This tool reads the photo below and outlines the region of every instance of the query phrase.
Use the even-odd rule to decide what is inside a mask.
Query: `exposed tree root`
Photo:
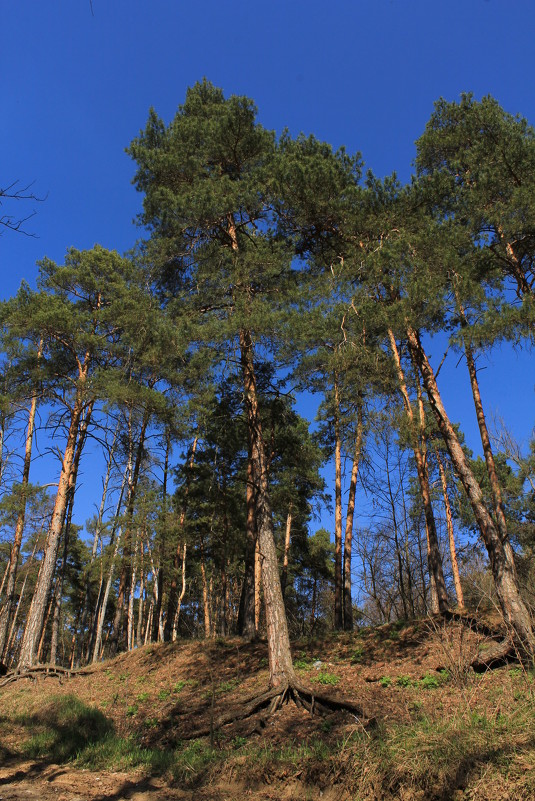
[[[495,641],[479,652],[477,656],[469,662],[469,666],[477,673],[482,673],[494,668],[501,667],[510,662],[520,661],[524,652],[522,648],[511,635],[507,636],[503,629],[501,630],[491,628],[472,615],[447,610],[439,616],[444,620],[457,622],[478,634]]]
[[[349,713],[367,728],[372,728],[375,724],[375,719],[367,719],[359,706],[347,700],[338,699],[330,695],[316,692],[306,687],[293,678],[292,681],[268,690],[240,704],[238,708],[224,714],[212,718],[209,725],[201,727],[181,735],[181,739],[188,740],[208,736],[227,725],[248,719],[254,719],[254,724],[249,733],[260,733],[271,716],[284,705],[293,702],[299,708],[304,709],[312,715],[325,716],[339,711]]]
[[[80,669],[73,670],[54,665],[38,665],[19,670],[10,671],[6,673],[4,678],[0,683],[0,688],[12,682],[24,679],[30,679],[34,681],[40,677],[53,677],[58,678],[60,682],[65,678],[71,678],[80,675],[88,675],[93,671]]]
[[[476,618],[475,616],[450,610],[446,610],[440,614],[438,617],[448,621],[454,621],[459,623],[477,633],[496,640],[503,640],[504,634],[496,629],[491,628]]]
[[[519,661],[519,652],[511,638],[507,638],[499,642],[495,642],[486,649],[480,651],[476,657],[471,661],[470,666],[476,673],[482,673],[488,670],[503,666],[511,661],[515,662]]]

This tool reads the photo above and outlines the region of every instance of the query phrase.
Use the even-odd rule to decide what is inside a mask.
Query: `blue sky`
[[[529,0],[306,0],[274,0],[270,3],[203,0],[92,0],[59,0],[21,0],[3,4],[0,37],[0,66],[2,102],[0,187],[19,179],[22,185],[34,181],[34,193],[47,198],[44,203],[20,206],[21,213],[38,212],[26,225],[36,238],[5,232],[0,236],[1,294],[8,298],[23,280],[35,282],[35,261],[45,255],[61,263],[67,247],[89,248],[96,242],[123,252],[133,245],[140,232],[131,224],[142,203],[130,182],[135,168],[123,150],[145,124],[150,105],[168,122],[183,99],[187,87],[204,76],[228,93],[246,94],[257,102],[260,120],[267,128],[309,133],[362,154],[366,164],[381,176],[396,170],[403,181],[409,178],[415,144],[440,95],[454,101],[464,91],[494,95],[508,112],[519,113],[535,124],[535,4]],[[533,364],[528,354],[515,354],[503,346],[486,359],[481,381],[488,408],[500,412],[519,438],[527,439],[533,425]],[[441,372],[441,384],[452,419],[462,419],[469,444],[478,452],[475,416],[470,411],[466,370],[450,358]],[[5,205],[2,212],[17,211]]]

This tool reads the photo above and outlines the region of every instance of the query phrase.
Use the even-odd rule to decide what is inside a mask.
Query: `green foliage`
[[[396,684],[401,687],[408,687],[413,686],[414,682],[415,683],[413,679],[409,676],[405,675],[401,675],[396,678]]]
[[[380,678],[379,683],[382,687],[387,688],[392,684],[392,678],[389,676],[385,675]]]
[[[449,674],[447,670],[443,670],[436,674],[427,672],[422,679],[418,682],[418,686],[424,689],[436,689],[449,679]]]
[[[321,671],[317,677],[317,682],[323,685],[327,685],[334,686],[338,685],[340,681],[340,677],[334,674],[327,671]]]
[[[298,658],[293,660],[294,668],[298,670],[308,671],[312,669],[313,663],[311,659],[307,657],[303,658]]]
[[[357,646],[351,651],[350,656],[350,660],[351,664],[361,664],[364,654],[364,648],[361,646]]]

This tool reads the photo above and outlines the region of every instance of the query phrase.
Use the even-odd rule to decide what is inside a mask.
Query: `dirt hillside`
[[[219,729],[216,722],[222,713],[242,710],[246,701],[268,687],[267,651],[264,643],[246,644],[238,639],[151,645],[102,664],[88,672],[67,678],[44,674],[35,679],[24,678],[0,687],[0,798],[70,801],[103,801],[173,799],[216,801],[286,799],[444,801],[535,799],[535,725],[533,673],[514,663],[476,675],[468,666],[477,653],[491,648],[492,641],[460,624],[423,621],[293,642],[294,661],[301,683],[337,698],[348,698],[363,709],[360,717],[341,712],[319,717],[288,703],[261,726],[253,719],[238,720]],[[204,727],[210,734],[196,739],[194,733]]]

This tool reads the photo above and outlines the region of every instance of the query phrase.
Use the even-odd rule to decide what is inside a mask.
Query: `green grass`
[[[414,680],[409,676],[405,675],[401,675],[396,678],[396,685],[402,687],[410,687],[415,684]]]
[[[313,661],[307,658],[299,658],[294,660],[293,665],[294,663],[294,668],[300,670],[304,671],[308,671],[312,669]]]
[[[364,655],[364,649],[359,646],[354,648],[350,654],[350,664],[358,664],[361,662]]]
[[[438,674],[434,674],[427,672],[422,679],[418,681],[418,686],[423,689],[435,689],[439,687],[446,682],[449,678],[449,673],[445,670],[441,670]]]
[[[240,679],[234,678],[209,687],[203,692],[203,698],[210,699],[213,695],[218,698],[229,693],[238,687],[240,683]]]
[[[90,744],[77,755],[76,766],[92,770],[126,770],[140,767],[145,768],[153,774],[162,774],[172,769],[174,762],[174,752],[165,750],[141,747],[133,737],[120,737],[111,733],[101,740]]]
[[[278,745],[260,739],[237,736],[227,742],[224,737],[213,747],[204,739],[164,748],[143,747],[135,736],[118,736],[109,720],[97,709],[83,703],[73,696],[59,696],[40,712],[5,718],[4,729],[13,723],[23,728],[27,738],[20,747],[26,757],[59,763],[71,762],[78,767],[96,771],[141,769],[152,775],[164,775],[184,788],[199,787],[217,780],[223,770],[242,780],[264,781],[267,774],[273,782],[286,782],[288,776],[298,772],[302,783],[316,787],[329,786],[333,776],[339,776],[346,792],[354,799],[385,798],[443,799],[456,797],[456,790],[466,787],[466,799],[471,798],[470,787],[486,787],[485,794],[472,796],[487,801],[494,799],[535,798],[535,750],[533,744],[535,709],[533,704],[515,704],[495,713],[461,707],[446,718],[435,708],[418,700],[411,705],[410,724],[382,723],[371,733],[358,729],[340,739],[329,719],[319,721],[316,736],[304,742],[291,741]],[[398,687],[411,686],[409,676],[385,677],[388,686],[395,682]],[[143,729],[157,730],[160,721],[155,717],[146,720]],[[411,687],[411,694],[421,686],[422,679]],[[444,680],[440,675],[429,673],[431,679]],[[429,690],[436,686],[428,679]]]
[[[99,709],[85,705],[73,695],[57,697],[41,712],[30,715],[22,715],[16,718],[16,722],[31,732],[31,736],[23,743],[22,750],[30,758],[46,757],[54,761],[61,762],[70,760],[89,746],[109,736],[113,729],[112,724]]]
[[[325,671],[319,673],[317,679],[318,683],[323,685],[336,686],[340,681],[340,677],[332,673]]]

